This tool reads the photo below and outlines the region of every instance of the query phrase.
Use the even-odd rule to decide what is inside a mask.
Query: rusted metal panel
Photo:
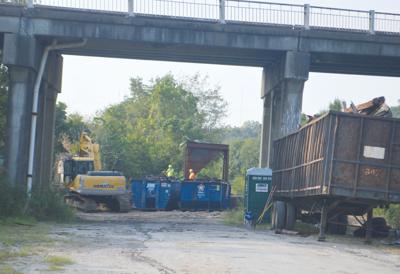
[[[221,144],[217,144],[201,142],[193,141],[187,141],[186,144],[184,158],[185,159],[184,166],[184,170],[185,178],[188,179],[189,173],[189,169],[193,169],[197,173],[213,160],[222,155],[223,157],[223,163],[222,178],[224,181],[228,181],[229,173],[229,145]]]
[[[338,112],[330,112],[292,134],[275,141],[274,166],[273,181],[277,188],[276,195],[287,198],[316,196],[333,197],[341,197],[359,199],[366,199],[378,201],[385,203],[393,202],[400,203],[400,119],[380,118],[362,115],[349,114]]]

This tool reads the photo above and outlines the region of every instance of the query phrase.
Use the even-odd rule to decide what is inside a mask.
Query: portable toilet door
[[[247,171],[246,175],[245,186],[245,197],[244,201],[245,211],[245,219],[255,225],[255,223],[262,213],[266,204],[269,195],[272,187],[272,170],[268,168],[252,168]],[[263,220],[267,222],[271,222],[271,215],[270,210],[265,213]]]

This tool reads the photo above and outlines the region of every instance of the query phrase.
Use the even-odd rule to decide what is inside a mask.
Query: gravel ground
[[[63,225],[52,225],[51,236],[54,240],[54,245],[46,251],[48,255],[66,257],[72,259],[74,263],[63,267],[60,273],[216,273],[361,273],[400,273],[400,249],[386,247],[382,245],[365,245],[361,240],[348,237],[338,238],[330,238],[324,243],[317,242],[315,236],[305,237],[289,235],[278,235],[269,230],[250,231],[243,228],[223,225],[221,213],[195,212],[143,212],[133,211],[125,214],[101,213],[88,214],[78,213],[83,222]],[[23,273],[42,273],[48,270],[48,266],[42,261],[37,262],[26,259],[14,265]]]

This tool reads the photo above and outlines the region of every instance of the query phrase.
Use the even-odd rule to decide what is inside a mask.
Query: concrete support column
[[[260,167],[272,167],[273,163],[273,141],[286,135],[294,131],[299,128],[301,117],[302,100],[304,84],[308,79],[310,63],[310,56],[308,53],[296,52],[286,52],[274,65],[264,68],[263,76],[262,93],[261,97],[264,101],[264,109],[260,157]]]
[[[6,147],[6,165],[9,181],[11,185],[25,185],[26,181],[28,162],[29,140],[29,131],[31,123],[31,119],[32,93],[36,74],[31,68],[17,67],[9,67],[10,87],[8,109],[8,119]]]
[[[9,98],[9,107],[7,123],[6,164],[8,178],[11,185],[18,185],[25,187],[27,177],[29,145],[32,109],[33,92],[37,69],[41,56],[42,48],[39,42],[32,36],[13,34],[4,34],[3,56],[3,63],[9,68],[9,81],[10,85]]]
[[[263,115],[262,124],[261,141],[261,145],[259,161],[259,166],[262,168],[266,167],[270,167],[269,159],[269,154],[271,142],[272,110],[272,104],[273,92],[270,92],[264,95],[263,102]],[[262,80],[263,90],[265,84],[267,71],[265,68],[263,71],[263,76]]]
[[[44,104],[41,112],[43,113],[43,125],[40,143],[41,150],[39,151],[41,159],[39,170],[40,170],[38,186],[41,190],[46,189],[49,185],[52,179],[53,170],[54,162],[53,164],[54,139],[56,103],[58,93],[61,92],[62,70],[63,60],[60,54],[51,53],[48,60],[47,71],[45,74],[44,84],[45,88],[44,97]]]

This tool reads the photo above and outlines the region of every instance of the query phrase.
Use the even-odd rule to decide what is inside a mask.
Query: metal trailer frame
[[[188,179],[189,169],[194,167],[196,165],[202,168],[198,169],[199,170],[194,169],[196,173],[197,173],[204,167],[222,153],[223,155],[223,163],[222,180],[228,183],[229,173],[229,145],[221,144],[216,144],[194,141],[188,141],[185,143],[184,164],[184,176],[186,180]],[[205,156],[195,157],[196,151],[201,151],[205,152]]]
[[[371,237],[370,221],[372,217],[372,208],[379,206],[386,206],[392,203],[400,203],[400,119],[373,117],[369,116],[331,111],[295,132],[274,142],[273,173],[273,184],[277,186],[274,195],[275,201],[281,201],[290,206],[321,214],[320,240],[324,240],[327,220],[341,214],[352,215],[368,214],[367,227],[367,240]]]

